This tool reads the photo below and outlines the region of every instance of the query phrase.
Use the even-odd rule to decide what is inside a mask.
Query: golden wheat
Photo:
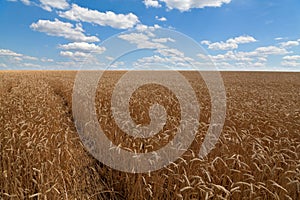
[[[76,72],[45,71],[41,72],[16,72],[2,71],[0,77],[0,199],[300,199],[300,73],[266,73],[234,72],[222,73],[227,93],[227,114],[223,131],[216,146],[207,157],[201,159],[197,157],[203,140],[209,125],[211,107],[209,93],[202,79],[192,72],[182,72],[192,86],[198,98],[201,111],[198,132],[194,141],[187,152],[179,159],[160,170],[143,174],[133,174],[118,171],[104,165],[93,158],[84,148],[76,131],[72,115],[72,91]],[[137,153],[153,151],[168,143],[174,136],[174,131],[180,118],[177,107],[170,108],[170,123],[165,130],[149,139],[137,139],[116,131],[118,127],[112,118],[110,107],[110,97],[116,82],[125,72],[106,72],[100,81],[96,98],[97,113],[100,125],[105,128],[107,136],[117,148]],[[166,107],[170,102],[177,106],[176,101],[163,87],[147,85],[136,92],[130,102],[130,108],[133,120],[141,125],[149,123],[149,102],[145,101],[149,91],[158,96],[154,101],[161,99]],[[122,162],[127,162],[126,157]]]

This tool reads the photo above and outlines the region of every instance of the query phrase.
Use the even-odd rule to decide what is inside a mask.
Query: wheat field
[[[196,138],[184,155],[173,163],[159,170],[147,173],[135,174],[117,171],[99,162],[84,148],[76,130],[72,113],[72,93],[76,71],[0,71],[0,199],[296,199],[300,199],[300,73],[250,72],[222,72],[227,98],[226,118],[222,133],[216,146],[207,156],[201,159],[197,156],[209,125],[211,104],[208,90],[203,80],[194,72],[182,72],[195,91],[201,110]],[[180,117],[178,105],[168,90],[156,85],[147,85],[135,93],[130,102],[131,114],[134,121],[143,124],[149,123],[149,98],[158,96],[150,101],[156,101],[166,107],[169,115],[173,115],[173,121],[165,126],[163,131],[149,139],[134,138],[119,131],[111,116],[110,100],[115,84],[125,72],[121,71],[106,71],[99,83],[96,97],[97,117],[107,136],[115,145],[122,144],[122,148],[140,152],[154,151],[167,143],[174,137],[173,126],[177,126]]]

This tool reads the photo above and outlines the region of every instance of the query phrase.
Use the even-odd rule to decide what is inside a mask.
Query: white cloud
[[[75,4],[72,4],[72,8],[70,10],[63,12],[62,11],[58,12],[60,17],[61,17],[72,20],[77,21],[87,22],[97,24],[103,26],[110,26],[114,28],[121,29],[125,29],[134,27],[139,21],[138,17],[132,13],[126,14],[115,14],[114,12],[110,11],[106,11],[105,13],[97,11],[98,10],[89,10],[91,9],[81,7]]]
[[[220,70],[225,70],[244,71],[259,70],[263,70],[267,69],[267,66],[265,62],[261,62],[257,61],[258,62],[217,62],[215,63],[216,67]]]
[[[59,64],[63,65],[63,67],[68,68],[79,69],[83,69],[86,67],[88,67],[88,69],[106,69],[103,67],[106,67],[105,62],[103,62],[96,57],[95,58],[94,54],[85,52],[77,51],[61,51],[60,54],[60,56],[65,57],[69,59],[69,61],[58,63]]]
[[[18,62],[22,61],[23,60],[22,57],[11,57],[10,56],[11,60]]]
[[[33,1],[27,0],[20,0],[23,4],[28,5],[33,5],[38,6],[50,12],[53,8],[58,9],[64,10],[65,9],[69,8],[69,2],[68,4],[67,0],[39,0],[40,4],[37,3]],[[17,2],[17,0],[16,0],[8,0],[6,1]]]
[[[52,11],[52,8],[61,9],[63,10],[69,8],[69,5],[67,1],[65,0],[40,0],[41,4],[41,7],[46,10],[48,11]]]
[[[123,67],[125,67],[125,62],[121,61],[118,61],[113,63],[108,67],[112,68],[116,68],[115,69],[119,68],[119,69]]]
[[[153,66],[153,64],[156,64],[159,68],[159,66],[164,67],[172,67],[170,68],[181,66],[188,66],[184,57],[178,57],[174,56],[170,57],[166,57],[157,55],[152,55],[154,56],[144,57],[139,59],[132,65],[135,67],[140,67],[144,68],[148,66]],[[160,64],[162,65],[159,65]]]
[[[159,64],[170,67],[174,66],[179,67],[183,67],[194,61],[193,59],[185,56],[184,53],[177,49],[171,47],[166,44],[169,42],[175,42],[174,38],[168,37],[158,37],[154,34],[153,30],[159,28],[159,26],[152,26],[140,25],[136,27],[139,32],[121,34],[117,37],[128,42],[132,44],[136,45],[137,48],[153,48],[154,56],[145,57],[141,58],[134,62],[133,66],[138,67],[142,67]],[[190,65],[187,67],[191,67]]]
[[[285,61],[281,62],[282,67],[283,66],[294,67],[300,67],[300,62],[294,61]]]
[[[154,42],[162,43],[171,42],[175,42],[175,40],[169,37],[170,38],[157,38],[151,40]]]
[[[136,44],[143,43],[141,42],[145,41],[149,40],[149,38],[146,34],[142,33],[132,33],[128,34],[124,34],[117,36],[122,39],[130,42],[131,43]]]
[[[54,62],[54,60],[53,59],[45,58],[41,58],[41,61],[44,62]]]
[[[4,63],[0,63],[0,68],[7,68],[7,65]]]
[[[148,36],[149,37],[155,38],[156,37],[154,33],[155,30],[161,28],[159,25],[155,24],[152,26],[150,26],[142,24],[138,23],[140,24],[137,24],[135,28],[137,32],[138,32],[142,33]]]
[[[179,49],[169,48],[161,48],[163,49],[158,49],[157,52],[166,57],[173,57],[173,56],[178,58],[179,57],[183,58],[184,57],[184,53],[178,50]]]
[[[226,62],[217,62],[219,63],[215,63],[216,67],[219,69],[228,69],[232,68],[232,65],[230,63]]]
[[[118,37],[121,39],[128,41],[129,43],[137,45],[137,48],[155,48],[159,49],[167,47],[166,46],[158,42],[154,42],[150,41],[150,39],[151,33],[150,36],[146,32],[144,33],[132,33],[119,35]]]
[[[227,4],[231,2],[231,0],[160,0],[160,1],[165,3],[169,9],[177,9],[181,11],[181,12],[186,11],[188,11],[193,8],[197,8],[214,7],[220,7],[224,4]]]
[[[114,59],[114,58],[110,56],[106,56],[106,59],[110,61],[113,61]]]
[[[226,69],[233,69],[237,70],[248,69],[246,70],[253,69],[263,69],[267,67],[266,65],[268,61],[270,55],[284,55],[289,53],[285,48],[273,46],[265,46],[263,47],[259,47],[252,51],[247,52],[239,51],[227,51],[227,52],[223,54],[213,55],[209,56],[215,63],[219,68]],[[283,58],[290,59],[295,59],[298,57],[286,56]],[[200,56],[201,59],[201,55],[197,55]]]
[[[39,60],[38,58],[30,56],[23,56],[23,59],[36,61]]]
[[[300,60],[300,55],[294,55],[290,56],[284,56],[283,59],[286,60]]]
[[[207,45],[207,46],[211,44],[211,42],[207,40],[203,40],[202,42],[201,40],[201,44]]]
[[[55,21],[44,20],[40,20],[36,23],[31,23],[30,28],[36,31],[43,32],[47,34],[47,35],[54,36],[63,37],[69,40],[75,41],[90,42],[96,42],[100,40],[95,36],[86,36],[80,24],[77,24],[74,28],[73,24],[65,22],[60,21],[56,18]]]
[[[11,57],[15,60],[17,61],[26,60],[30,60],[35,61],[40,60],[36,57],[25,55],[18,53],[15,52],[8,49],[0,49],[0,56],[4,56]]]
[[[77,52],[66,51],[61,51],[60,54],[61,56],[73,58],[79,57],[83,58],[81,57],[89,57],[90,55],[91,54],[82,52],[76,51]]]
[[[135,33],[123,34],[118,36],[119,38],[127,41],[132,44],[134,44],[138,47],[136,48],[146,48],[161,49],[166,48],[168,47],[163,44],[164,40],[169,40],[164,38],[159,38],[153,39],[151,42],[150,37],[154,37],[153,33],[150,31],[149,26],[147,30],[146,28],[146,31],[139,33]],[[171,40],[172,42],[172,39]]]
[[[75,43],[71,43],[60,45],[59,44],[59,48],[66,50],[76,50],[88,52],[102,53],[106,50],[105,47],[99,46],[97,45],[84,42],[73,42]]]
[[[229,51],[224,54],[220,54],[213,56],[209,56],[215,61],[251,61],[253,60],[252,55],[253,57],[253,52],[237,52]]]
[[[23,55],[7,49],[0,49],[0,56],[8,56],[19,57],[23,56]]]
[[[164,17],[161,17],[155,16],[155,19],[159,21],[163,21],[161,22],[166,21],[168,20]]]
[[[299,42],[297,41],[286,41],[288,42],[284,42],[280,43],[281,46],[285,48],[289,48],[295,46],[299,46]]]
[[[264,62],[255,62],[252,64],[253,67],[257,67],[261,68],[266,67],[266,63]]]
[[[210,57],[208,55],[201,53],[197,54],[197,56],[202,60],[209,60]]]
[[[61,51],[60,54],[61,56],[68,57],[72,57],[73,56],[73,52],[69,51]]]
[[[214,50],[225,50],[236,49],[238,48],[238,44],[236,43],[219,42],[218,42],[210,44],[209,44],[208,48]]]
[[[24,67],[36,68],[40,68],[42,67],[38,64],[30,63],[22,63],[23,68]]]
[[[288,39],[285,37],[278,37],[274,38],[274,40],[278,41]]]
[[[192,58],[185,56],[184,53],[183,53],[176,49],[160,49],[161,51],[155,51],[160,53],[152,56],[142,57],[132,64],[132,66],[145,69],[150,67],[152,69],[194,69],[198,68],[204,69],[211,66],[211,62],[200,62],[196,61]],[[167,50],[171,50],[168,53]],[[162,52],[165,50],[166,50],[166,52]]]
[[[267,58],[265,57],[257,57],[257,60],[261,62],[267,62]]]
[[[66,68],[79,69],[85,69],[86,67],[89,69],[98,69],[96,70],[103,69],[104,69],[108,66],[104,63],[106,62],[99,61],[93,54],[89,53],[82,52],[78,51],[73,52],[71,51],[61,51],[60,54],[60,56],[66,57],[68,60],[69,61],[57,62],[57,66],[58,65],[64,69]]]
[[[289,53],[286,49],[274,46],[268,46],[266,47],[260,47],[255,50],[255,52],[258,56],[260,54],[263,55],[283,55]]]
[[[22,3],[26,5],[30,5],[30,1],[28,0],[21,0]]]
[[[157,8],[161,7],[160,2],[159,4],[158,0],[144,0],[143,2],[147,8],[149,7],[153,7]]]
[[[3,67],[9,68],[10,66],[17,67],[40,67],[38,63],[40,61],[39,58],[18,53],[8,49],[0,49],[0,55],[1,61],[0,65]]]
[[[241,36],[233,38],[227,40],[226,42],[229,43],[244,44],[254,42],[258,41],[257,40],[251,36]]]
[[[292,55],[290,56],[284,56],[283,58],[283,62],[282,60],[281,65],[291,67],[300,67],[300,55]]]
[[[215,61],[253,61],[257,59],[257,60],[266,62],[267,60],[267,58],[266,57],[270,55],[283,55],[289,53],[286,49],[277,47],[275,46],[267,46],[265,47],[259,47],[257,48],[253,51],[246,52],[240,51],[228,51],[224,54],[220,54],[212,56],[209,56]]]
[[[209,49],[216,50],[226,50],[237,49],[239,44],[244,44],[254,42],[258,41],[257,40],[251,36],[238,36],[240,37],[231,38],[227,40],[224,43],[223,41],[219,42],[211,43],[210,41],[206,40],[201,41],[201,44],[207,45]]]
[[[160,26],[156,24],[153,26],[149,26],[142,24],[137,24],[135,28],[137,31],[146,33],[147,35],[153,37],[155,36],[152,32],[157,29],[162,27],[160,27]]]

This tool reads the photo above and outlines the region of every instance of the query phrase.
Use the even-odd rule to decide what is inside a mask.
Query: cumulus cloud
[[[41,58],[41,61],[44,62],[54,62],[54,60],[53,59],[45,58]]]
[[[31,60],[35,61],[40,60],[38,58],[30,56],[23,56],[23,59]]]
[[[220,7],[224,4],[227,4],[231,2],[231,0],[160,0],[160,1],[165,3],[169,9],[177,9],[181,11],[181,12],[186,11],[188,11],[193,8],[197,8],[214,7]]]
[[[151,32],[159,28],[161,28],[160,26],[156,24],[153,26],[149,26],[142,24],[137,24],[135,28],[136,28],[137,31],[146,33],[147,34],[150,36],[151,36],[155,37],[154,36]]]
[[[43,32],[47,34],[47,35],[54,36],[63,37],[69,40],[75,41],[88,42],[96,42],[100,40],[95,36],[86,36],[80,24],[77,24],[74,28],[74,25],[70,23],[60,21],[56,18],[55,21],[45,20],[40,20],[39,19],[37,23],[31,23],[30,28],[36,31]]]
[[[157,8],[161,7],[160,2],[159,4],[158,0],[144,0],[143,2],[147,8],[149,7],[153,7]]]
[[[166,21],[168,20],[164,17],[161,17],[155,16],[155,19],[159,21],[163,21],[161,22]]]
[[[283,59],[286,60],[300,60],[300,55],[293,55],[289,56],[284,56]]]
[[[154,64],[156,64],[158,63],[163,65],[157,65],[157,67],[164,67],[168,68],[179,67],[191,67],[186,61],[187,59],[191,59],[186,57],[181,57],[173,56],[169,57],[157,55],[152,55],[154,56],[144,57],[139,59],[135,62],[133,64],[134,67],[140,67],[144,68],[148,66],[154,67],[153,63]]]
[[[20,57],[24,55],[15,52],[8,49],[0,49],[0,56],[7,56]]]
[[[197,54],[198,58],[200,58],[202,60],[208,60],[211,58],[207,55],[202,53],[198,53],[200,54]]]
[[[274,55],[284,55],[289,53],[286,49],[282,47],[270,46],[262,46],[264,47],[259,47],[252,51],[245,52],[243,51],[227,51],[227,52],[223,54],[212,55],[208,56],[214,61],[217,66],[222,68],[223,69],[227,69],[231,68],[238,69],[261,69],[266,66],[266,64],[268,61],[269,56]],[[285,58],[295,59],[296,57],[285,56]],[[202,55],[197,55],[201,58]]]
[[[126,70],[125,62],[121,61],[116,61],[118,62],[113,62],[110,66],[110,68],[121,69],[123,66]]]
[[[4,63],[0,63],[0,68],[7,68],[7,65]]]
[[[255,42],[257,41],[254,37],[250,36],[238,36],[240,37],[231,38],[225,41],[226,42],[220,41],[222,42],[217,42],[213,43],[207,40],[205,40],[201,41],[201,44],[207,45],[209,49],[216,50],[228,50],[237,49],[239,44],[243,44]]]
[[[92,43],[80,42],[73,42],[75,43],[71,43],[60,45],[59,44],[59,48],[66,50],[74,50],[88,52],[103,53],[106,49],[105,47],[99,46]]]
[[[134,14],[133,13],[125,14],[116,14],[112,11],[100,12],[99,11],[81,7],[75,4],[72,4],[72,6],[70,10],[62,12],[62,11],[58,12],[59,16],[70,20],[86,22],[100,25],[101,26],[108,26],[119,29],[125,29],[134,27],[139,21],[138,17]]]
[[[26,5],[30,5],[31,4],[29,0],[21,0],[22,3]]]
[[[286,61],[282,61],[281,64],[282,66],[293,67],[300,67],[300,62],[294,61],[290,61],[284,60]]]
[[[161,49],[158,49],[157,52],[161,54],[160,55],[167,57],[183,58],[185,57],[184,54],[184,53],[177,49],[171,48],[165,48]]]
[[[151,7],[159,8],[162,7],[162,4],[160,3],[164,3],[167,7],[167,8],[171,10],[173,9],[177,9],[182,12],[188,11],[191,9],[196,8],[215,7],[220,7],[224,4],[228,4],[232,1],[230,0],[143,0],[144,5],[148,8]]]
[[[68,59],[68,61],[61,62],[57,62],[58,65],[62,65],[64,67],[75,69],[80,69],[88,66],[88,69],[105,69],[106,66],[104,62],[101,61],[96,57],[92,54],[87,52],[75,51],[61,51],[59,55]]]
[[[141,24],[138,24],[136,27],[137,32],[132,33],[128,33],[122,34],[118,36],[119,38],[129,42],[129,43],[134,44],[138,47],[137,48],[162,48],[166,48],[166,46],[162,43],[165,43],[169,41],[171,42],[174,41],[173,39],[169,38],[157,38],[153,32],[155,30],[160,28],[160,26],[155,24],[154,26],[149,26]]]
[[[77,52],[65,51],[61,51],[60,54],[61,56],[73,58],[80,57],[80,58],[85,57],[91,56],[89,55],[91,54],[82,52],[76,51]]]
[[[175,40],[169,37],[167,38],[156,38],[151,40],[154,42],[162,43],[171,42],[175,42]]]
[[[232,38],[227,40],[226,42],[229,43],[243,44],[248,43],[254,42],[258,41],[254,38],[250,36],[240,36],[238,37]]]
[[[61,9],[63,10],[69,8],[69,5],[67,1],[65,0],[40,0],[41,6],[44,9],[48,11],[52,11],[52,8]]]
[[[22,67],[26,67],[35,68],[40,68],[42,67],[38,64],[30,63],[22,63]]]
[[[265,47],[259,47],[257,48],[253,51],[246,52],[240,51],[229,51],[224,54],[220,54],[210,57],[214,60],[229,61],[227,60],[244,61],[252,61],[256,59],[260,60],[261,61],[266,61],[266,57],[270,55],[283,55],[289,53],[286,49],[274,46],[267,46]]]
[[[14,59],[19,61],[24,60],[31,60],[35,61],[39,59],[38,58],[31,56],[25,55],[18,53],[17,53],[11,50],[7,49],[0,49],[0,56],[2,56],[13,57]]]
[[[200,42],[202,43],[200,44],[206,45],[207,45],[207,46],[211,44],[212,43],[208,40],[204,40]]]
[[[12,66],[14,67],[18,66],[19,67],[37,67],[39,66],[38,62],[39,64],[40,59],[36,57],[26,55],[7,49],[0,49],[0,58],[2,58],[1,61],[2,62],[1,65],[3,65],[2,67],[6,66],[8,68]]]
[[[138,28],[138,32],[129,33],[125,33],[118,36],[121,39],[126,41],[131,44],[136,45],[137,48],[153,48],[154,55],[149,57],[145,57],[141,58],[134,62],[133,66],[138,67],[143,67],[148,66],[159,63],[165,66],[175,66],[179,67],[179,66],[183,67],[187,65],[187,62],[193,62],[193,59],[185,56],[183,52],[178,49],[173,48],[167,45],[167,43],[172,43],[176,41],[170,37],[159,37],[152,31],[159,27],[157,26],[151,27],[142,25]]]
[[[38,6],[50,12],[54,7],[54,9],[58,9],[63,10],[69,8],[69,2],[68,4],[67,0],[39,0],[40,3],[34,1],[26,0],[20,0],[23,4],[28,5],[33,5]],[[13,2],[17,2],[17,0],[7,0]]]
[[[149,38],[146,34],[142,33],[132,33],[128,34],[124,34],[117,36],[122,39],[130,42],[131,43],[135,44],[139,44],[143,42],[144,41],[150,40],[149,39]]]
[[[119,37],[119,38],[127,41],[132,44],[134,44],[138,47],[136,48],[165,48],[166,46],[158,42],[156,42],[150,41],[150,36],[145,33],[130,33],[128,34],[123,34],[117,37]]]
[[[282,66],[293,67],[300,67],[300,55],[292,55],[290,56],[285,56],[283,57],[283,61],[281,63]]]
[[[265,47],[260,47],[255,50],[254,53],[258,55],[283,55],[289,53],[286,49],[274,46],[267,46]]]
[[[286,41],[288,42],[284,42],[280,43],[281,46],[285,48],[291,48],[289,47],[299,46],[299,42],[297,41]]]
[[[255,56],[253,54],[253,52],[239,52],[229,51],[224,54],[220,54],[213,56],[209,56],[215,61],[246,61],[251,61],[254,59],[251,57]]]
[[[219,42],[218,42],[214,43],[212,43],[208,45],[208,48],[214,50],[223,50],[236,49],[238,48],[238,44],[236,43]]]
[[[277,37],[273,39],[277,41],[285,40],[288,38],[286,37]]]

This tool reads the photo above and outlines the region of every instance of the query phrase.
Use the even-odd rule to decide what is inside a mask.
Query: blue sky
[[[87,60],[97,59],[98,57],[92,57],[91,52],[104,55],[107,50],[102,46],[102,42],[114,35],[129,30],[147,31],[162,28],[175,30],[190,37],[205,49],[204,55],[214,62],[217,68],[221,70],[245,70],[300,71],[300,0],[181,0],[76,0],[78,1],[62,0],[0,0],[0,23],[1,27],[0,38],[0,69],[74,69],[81,63]],[[138,46],[145,39],[138,34],[133,34],[125,39]],[[156,55],[142,55],[158,59]]]

